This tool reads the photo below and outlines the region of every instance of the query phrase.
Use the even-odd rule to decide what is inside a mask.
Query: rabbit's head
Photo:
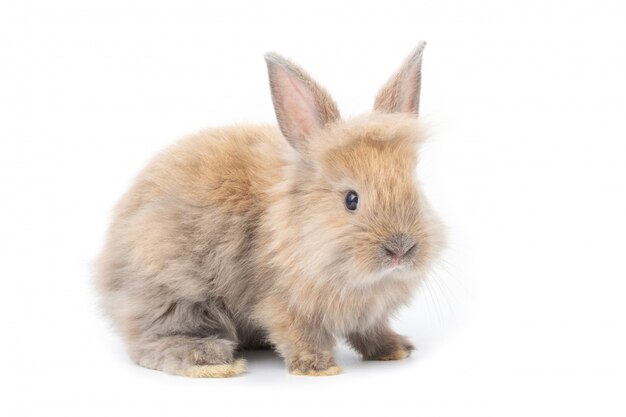
[[[306,73],[292,63],[275,54],[266,55],[274,106],[281,131],[291,146],[284,186],[285,199],[279,212],[287,226],[280,232],[289,244],[290,262],[301,264],[306,263],[309,270],[349,281],[354,284],[373,282],[387,276],[407,277],[423,271],[437,254],[441,241],[440,225],[428,206],[415,178],[418,148],[423,136],[418,117],[422,51],[425,44],[421,42],[396,74],[384,86],[375,100],[374,112],[347,120],[341,119],[338,109],[328,93],[314,82]]]

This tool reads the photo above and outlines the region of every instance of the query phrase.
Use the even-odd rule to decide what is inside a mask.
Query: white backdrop
[[[0,4],[0,233],[1,415],[99,416],[260,415],[353,415],[391,416],[401,412],[424,416],[625,415],[626,367],[625,305],[626,167],[626,81],[626,4],[622,1],[353,1],[337,2],[241,1],[217,2],[108,0],[100,2],[8,0]],[[262,53],[274,49],[299,63],[332,92],[345,116],[368,111],[377,90],[421,38],[429,43],[424,55],[422,113],[432,138],[423,148],[419,176],[449,229],[450,248],[435,276],[397,320],[397,329],[411,336],[420,349],[407,361],[365,364],[343,345],[337,351],[345,372],[337,377],[313,378],[290,376],[279,359],[271,353],[248,354],[249,374],[228,380],[191,380],[142,369],[129,362],[117,337],[99,313],[91,283],[92,263],[101,245],[111,208],[145,162],[157,151],[182,136],[204,127],[248,121],[274,122]]]

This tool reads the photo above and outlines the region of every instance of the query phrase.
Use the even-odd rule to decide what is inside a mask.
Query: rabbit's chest
[[[340,335],[345,335],[352,332],[364,330],[373,326],[377,323],[384,320],[396,309],[407,302],[411,292],[406,285],[391,285],[385,285],[385,289],[377,288],[373,288],[372,291],[365,291],[334,299],[329,299],[325,306],[322,314],[325,319],[328,328],[334,333]]]

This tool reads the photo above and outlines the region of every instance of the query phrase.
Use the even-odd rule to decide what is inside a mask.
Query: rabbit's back
[[[142,327],[165,316],[178,303],[204,303],[208,300],[224,302],[233,313],[246,311],[261,291],[251,275],[251,252],[259,219],[269,202],[268,190],[278,181],[282,171],[281,156],[287,146],[278,129],[270,126],[239,126],[205,131],[182,140],[156,157],[140,174],[132,187],[117,205],[106,245],[100,258],[98,280],[105,307],[123,333],[129,335],[142,331]]]

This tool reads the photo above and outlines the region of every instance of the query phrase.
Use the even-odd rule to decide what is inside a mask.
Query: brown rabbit
[[[378,94],[372,113],[344,121],[331,97],[298,67],[276,54],[266,55],[272,95],[279,126],[241,126],[207,130],[186,138],[155,158],[141,174],[119,204],[99,264],[98,282],[105,309],[123,336],[131,356],[139,365],[175,374],[196,377],[227,377],[245,372],[245,361],[235,358],[237,348],[272,347],[284,357],[290,373],[302,375],[332,375],[340,372],[331,352],[337,337],[344,337],[366,360],[389,360],[407,358],[414,346],[388,326],[389,316],[409,299],[442,246],[440,223],[431,212],[415,178],[417,146],[424,137],[417,119],[421,74],[422,42]]]

